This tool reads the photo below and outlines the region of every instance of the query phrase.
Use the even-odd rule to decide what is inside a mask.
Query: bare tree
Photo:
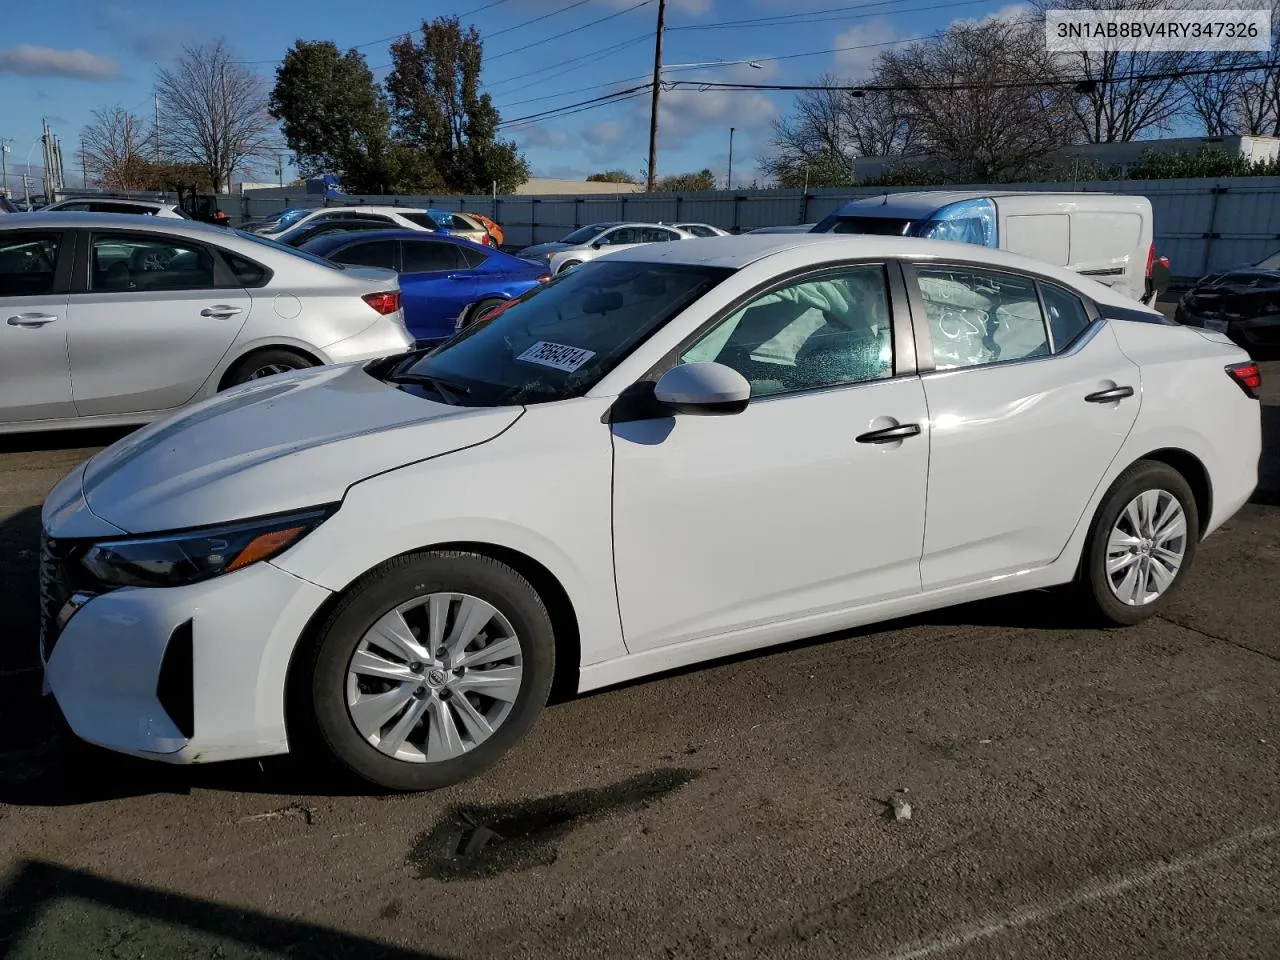
[[[201,166],[217,191],[229,185],[235,170],[264,156],[271,147],[273,124],[267,109],[268,92],[265,80],[234,60],[222,39],[207,44],[187,47],[175,67],[160,70],[157,81],[162,120],[162,146],[171,158]]]
[[[940,37],[881,54],[873,84],[894,88],[915,141],[961,183],[1012,179],[1030,174],[1042,160],[1080,138],[1072,129],[1070,93],[1057,83],[1044,43],[1043,30],[1026,23],[996,19],[980,23],[957,23]]]
[[[97,181],[100,186],[118,189],[144,189],[143,183],[149,177],[149,165],[145,157],[152,151],[153,133],[138,116],[119,106],[94,111],[91,121],[83,128],[81,136],[81,156],[86,176]]]
[[[854,159],[866,156],[903,155],[911,148],[911,130],[898,98],[892,94],[839,89],[847,83],[829,72],[818,79],[816,89],[800,93],[795,100],[792,114],[775,122],[771,154],[760,161],[762,171],[783,185],[795,186],[806,180],[814,185],[837,185],[854,181]]]
[[[1144,134],[1168,131],[1191,107],[1191,92],[1182,75],[1204,65],[1209,55],[1193,51],[1108,51],[1063,53],[1055,55],[1055,67],[1060,75],[1082,83],[1082,89],[1072,100],[1072,112],[1077,129],[1088,143],[1132,141]],[[1034,0],[1041,24],[1048,9],[1137,11],[1161,9],[1178,9],[1190,6],[1189,0]]]

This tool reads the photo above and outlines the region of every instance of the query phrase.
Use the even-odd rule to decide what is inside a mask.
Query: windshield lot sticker
[[[594,351],[540,340],[515,359],[554,368],[569,373],[575,372],[595,355]]]

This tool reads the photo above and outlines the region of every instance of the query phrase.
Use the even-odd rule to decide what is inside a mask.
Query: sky
[[[536,176],[581,179],[593,172],[617,168],[639,175],[647,159],[650,94],[556,118],[511,122],[648,82],[652,72],[658,0],[385,0],[353,6],[348,0],[226,0],[188,16],[171,0],[61,0],[54,23],[41,3],[12,4],[0,40],[0,141],[6,142],[9,184],[18,194],[29,157],[32,177],[40,177],[42,117],[61,139],[68,184],[79,183],[78,138],[94,110],[119,105],[151,118],[155,73],[181,55],[183,46],[223,36],[235,55],[272,82],[276,63],[297,39],[333,40],[342,50],[357,45],[380,80],[387,75],[389,39],[416,28],[423,18],[456,14],[476,26],[485,42],[483,80],[506,124],[501,134],[518,142]],[[667,0],[664,79],[804,84],[829,71],[852,80],[864,78],[877,53],[901,41],[941,31],[955,20],[1022,15],[1019,3],[980,0]],[[733,185],[748,186],[757,175],[757,160],[768,151],[773,122],[788,111],[793,94],[683,88],[661,94],[658,175],[712,168],[723,185],[727,176],[730,128],[734,128]],[[275,179],[265,165],[257,179]]]

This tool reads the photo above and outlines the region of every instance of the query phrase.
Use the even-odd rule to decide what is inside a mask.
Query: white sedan
[[[42,651],[48,685],[78,735],[115,750],[180,764],[260,756],[309,745],[376,785],[415,791],[457,782],[490,767],[532,727],[557,677],[584,691],[726,655],[1016,591],[1070,585],[1100,623],[1133,624],[1159,611],[1188,575],[1199,543],[1233,515],[1255,490],[1261,439],[1257,365],[1222,335],[1175,325],[1085,277],[996,250],[894,237],[734,236],[639,247],[578,268],[517,299],[432,352],[298,372],[243,386],[118,442],[66,477],[44,506]]]
[[[552,253],[549,258],[549,271],[553,276],[584,263],[606,255],[648,244],[695,238],[694,234],[678,227],[658,224],[622,224],[612,228],[593,241]]]

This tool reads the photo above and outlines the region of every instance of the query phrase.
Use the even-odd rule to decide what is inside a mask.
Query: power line
[[[1240,65],[1209,67],[1169,72],[1132,73],[1112,78],[1082,77],[1048,77],[1038,80],[991,82],[978,81],[935,84],[878,84],[874,83],[822,85],[808,84],[756,84],[703,81],[664,81],[663,87],[667,89],[696,89],[700,91],[763,91],[786,92],[843,91],[871,93],[880,92],[954,92],[992,90],[1035,89],[1066,86],[1099,85],[1120,82],[1128,83],[1174,80],[1189,76],[1251,72],[1266,68],[1266,64],[1254,63]]]
[[[359,49],[396,40],[410,32],[417,27],[412,27],[396,34],[355,45],[350,49]],[[460,20],[511,1],[509,0],[493,0],[488,3],[456,15]],[[277,64],[283,62],[281,58],[262,60],[234,60],[233,62],[244,64]]]
[[[575,114],[636,99],[648,94],[648,86],[638,91],[607,102],[585,105],[573,110],[567,110],[563,113],[557,114],[556,118]],[[520,123],[509,129],[520,130],[535,125],[537,120],[525,123]]]
[[[646,92],[651,89],[652,83],[617,91],[612,93],[556,108],[505,121],[499,125],[504,127],[529,121],[544,119],[563,112],[572,110],[576,112],[575,108],[596,105],[604,105],[617,99]]]
[[[650,4],[654,0],[639,0],[641,1],[622,10],[571,29],[521,46],[506,52],[487,58],[489,62],[515,54],[524,52],[533,47],[562,38],[589,28],[596,25],[619,17]]]
[[[847,14],[806,19],[773,20],[766,22],[745,20],[711,24],[696,24],[670,28],[674,31],[681,31],[715,29],[733,29],[763,27],[775,27],[855,20],[884,15],[887,11],[877,11],[873,13]],[[949,2],[922,7],[897,10],[892,12],[898,15],[932,10],[949,9],[986,4],[990,0],[959,0],[959,2]],[[903,0],[877,0],[877,2],[859,5],[858,9],[888,6],[903,2]],[[805,16],[797,14],[792,17]]]
[[[601,48],[593,52],[564,60],[550,65],[496,81],[491,84],[486,84],[486,89],[491,91],[496,87],[564,66],[570,64],[580,63],[582,61],[594,61],[625,48],[651,39],[652,33],[645,33],[620,42],[609,47]]]

